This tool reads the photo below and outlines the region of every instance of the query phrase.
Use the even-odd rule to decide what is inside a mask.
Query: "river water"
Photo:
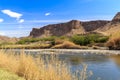
[[[71,66],[71,70],[73,72],[79,69],[81,69],[81,66],[84,63],[84,64],[87,64],[88,68],[87,69],[88,71],[92,71],[93,72],[93,76],[91,76],[88,80],[120,80],[120,55],[116,55],[116,53],[118,54],[120,51],[118,51],[115,53],[115,51],[113,51],[113,54],[112,54],[112,51],[110,51],[109,52],[107,51],[107,54],[106,51],[103,51],[103,55],[102,52],[99,53],[99,51],[94,51],[94,50],[91,50],[91,51],[88,50],[88,51],[82,51],[82,50],[81,51],[71,50],[70,51],[69,50],[67,51],[67,50],[66,51],[64,50],[62,51],[62,50],[58,52],[56,52],[57,50],[54,51],[54,50],[48,50],[48,51],[44,51],[44,50],[32,50],[30,51],[30,50],[26,50],[25,53],[29,54],[30,53],[30,54],[34,54],[34,56],[43,55],[46,56],[46,55],[51,55],[51,54],[58,54],[58,56],[60,60],[62,60],[64,61]],[[109,55],[108,53],[111,52]],[[96,52],[98,52],[97,54]],[[18,50],[17,50],[18,53]],[[115,55],[112,55],[115,54]],[[51,53],[49,54],[49,53]]]

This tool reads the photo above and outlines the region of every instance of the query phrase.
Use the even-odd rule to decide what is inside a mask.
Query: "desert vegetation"
[[[13,49],[11,48],[18,49],[39,49],[50,48],[63,49],[61,48],[68,49],[88,49],[88,47],[96,46],[98,47],[102,46],[102,47],[106,46],[104,45],[109,39],[109,37],[108,36],[104,36],[99,34],[89,34],[85,35],[75,35],[71,37],[63,36],[60,37],[52,36],[47,37],[43,38],[32,38],[30,37],[22,38],[18,41],[15,43],[10,43],[6,42],[5,44],[5,42],[0,44],[0,48],[11,49],[9,48]]]
[[[19,79],[18,80],[88,80],[86,79],[92,75],[92,72],[88,72],[87,69],[87,65],[85,65],[84,63],[83,68],[81,71],[77,71],[77,73],[75,72],[76,73],[71,73],[70,71],[70,67],[68,67],[68,65],[64,62],[59,60],[56,55],[53,55],[49,57],[47,57],[44,59],[41,57],[40,56],[36,58],[33,58],[33,57],[29,55],[25,55],[23,51],[22,50],[20,55],[14,54],[12,51],[11,54],[9,50],[8,52],[2,51],[0,51],[0,73],[2,69],[2,72],[5,72],[6,71],[16,75],[20,77],[17,78],[22,77]],[[13,80],[17,80],[18,79],[11,79]],[[7,53],[9,52],[9,54]]]
[[[120,37],[117,37],[113,38],[109,39],[109,40],[106,44],[107,48],[108,46],[110,50],[111,49],[120,50]]]
[[[94,43],[105,43],[109,38],[109,37],[96,34],[90,34],[86,35],[79,35],[81,36],[77,35],[72,36],[72,38],[70,38],[71,41],[77,44],[82,45],[86,45]]]

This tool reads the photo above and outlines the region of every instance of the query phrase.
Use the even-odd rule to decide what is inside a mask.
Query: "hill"
[[[73,20],[65,23],[55,24],[45,26],[38,29],[39,28],[32,28],[34,29],[30,32],[30,36],[33,37],[41,37],[56,36],[72,36],[76,34],[85,34],[93,31],[99,28],[104,26],[105,25],[111,21],[97,20],[99,21],[90,21],[84,22],[76,20]]]
[[[17,38],[12,38],[5,36],[1,36],[0,34],[0,44],[13,43],[17,42],[19,39]]]
[[[117,36],[120,36],[119,33],[120,35],[120,12],[118,12],[112,20],[113,21],[111,21],[107,24],[102,27],[97,29],[96,32],[103,33],[104,35],[108,35],[115,36],[113,35]]]
[[[114,35],[115,33],[115,35],[120,33],[120,13],[119,11],[111,21],[104,20],[88,21],[85,22],[76,20],[72,20],[68,22],[65,23],[53,24],[41,27],[42,28],[33,28],[32,31],[31,31],[29,36],[32,37],[41,37],[56,36],[72,36],[76,34],[87,34],[93,32],[97,33],[101,33],[101,34],[109,36],[110,35]]]

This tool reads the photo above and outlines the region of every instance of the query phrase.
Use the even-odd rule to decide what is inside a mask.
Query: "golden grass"
[[[107,46],[112,49],[120,49],[120,37],[116,37],[114,38],[108,39],[110,40],[106,43],[106,47]]]
[[[36,43],[38,44],[26,44],[22,45],[18,44],[12,45],[6,45],[0,46],[1,49],[35,49],[46,48],[50,48],[52,46],[49,44],[42,44]]]
[[[49,57],[52,59],[46,58],[46,60],[45,60],[41,57],[37,58],[33,58],[33,57],[29,55],[25,55],[22,51],[20,55],[14,55],[12,52],[12,55],[9,51],[9,54],[3,51],[0,51],[0,68],[1,68],[16,74],[21,77],[25,78],[27,80],[86,80],[87,78],[87,67],[86,65],[80,73],[80,77],[79,77],[76,75],[71,74],[70,69],[70,67],[67,67],[67,64],[58,60],[59,59],[54,56]]]
[[[72,42],[68,41],[65,41],[60,44],[56,45],[51,48],[53,48],[64,49],[62,48],[69,49],[78,49],[82,48],[78,45],[77,45]]]

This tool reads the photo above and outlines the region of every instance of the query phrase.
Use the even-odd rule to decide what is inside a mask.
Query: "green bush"
[[[56,37],[54,36],[49,36],[51,37],[41,38],[24,38],[18,41],[16,44],[27,44],[36,42],[41,41],[54,41]]]
[[[86,35],[75,35],[70,38],[70,40],[76,44],[83,45],[85,45],[93,43],[106,43],[104,42],[108,41],[109,37],[98,35],[100,34],[90,34]]]
[[[90,43],[90,41],[85,37],[87,36],[80,36],[76,35],[70,38],[70,40],[76,44],[82,45],[86,45]]]
[[[35,42],[38,42],[40,40],[37,38],[24,38],[20,40],[16,43],[19,44],[27,44]]]
[[[50,36],[50,37],[41,38],[38,40],[43,41],[53,41],[58,37],[54,36]]]
[[[99,38],[98,38],[96,42],[100,43],[104,43],[108,41],[109,37],[101,37]]]

